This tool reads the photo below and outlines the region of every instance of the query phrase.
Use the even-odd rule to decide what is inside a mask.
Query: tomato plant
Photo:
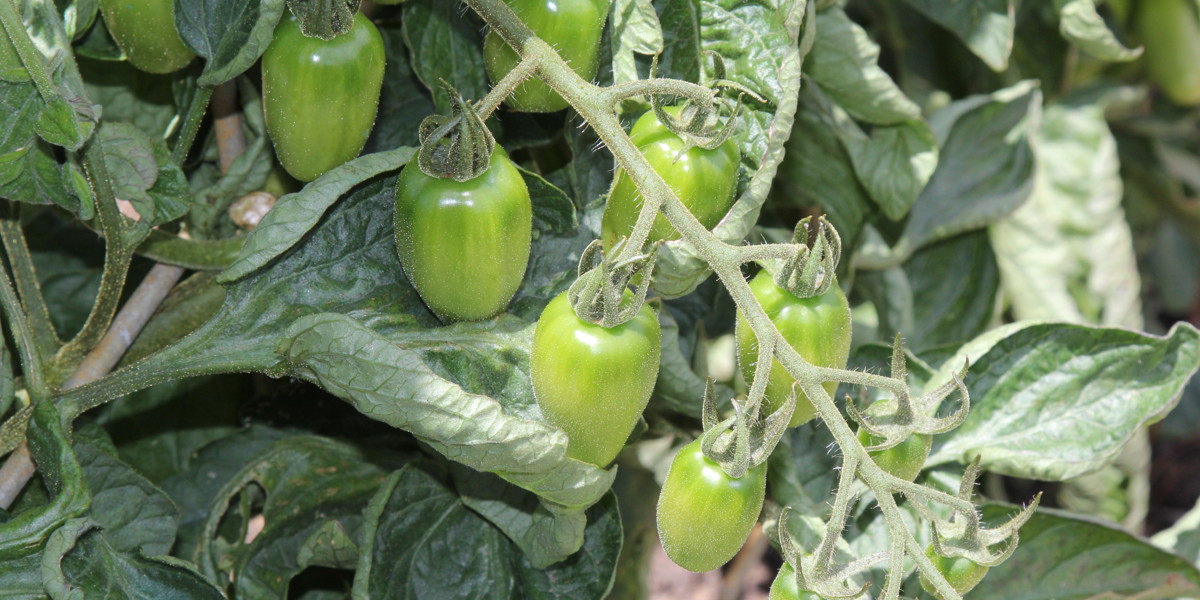
[[[1145,59],[1151,79],[1177,104],[1189,106],[1200,104],[1200,7],[1190,0],[1140,0],[1136,5],[1135,17],[1140,39],[1145,48]]]
[[[181,69],[194,59],[195,55],[184,43],[175,26],[174,0],[101,0],[99,6],[108,30],[129,61],[140,70],[157,74],[170,73]]]
[[[1189,105],[1192,2],[961,0],[962,14],[927,0],[362,1],[354,0],[190,1],[0,0],[0,324],[0,596],[219,600],[273,598],[546,598],[646,600],[670,581],[707,596],[761,597],[778,554],[786,560],[772,597],[932,598],[919,584],[941,579],[945,600],[980,599],[1200,596],[1200,509],[1171,474],[1198,472],[1200,385],[1198,109]],[[826,392],[871,397],[866,432],[937,431],[869,456],[847,405]],[[146,44],[175,38],[192,51],[170,67],[137,65]],[[931,529],[967,559],[924,555]],[[795,428],[778,407],[794,388],[805,390]],[[657,244],[619,244],[638,220]],[[755,366],[759,341],[777,351]]]
[[[887,449],[871,451],[869,453],[876,464],[885,471],[907,481],[913,481],[920,472],[932,446],[932,436],[924,434],[913,434],[897,445]],[[858,440],[864,447],[879,444],[884,440],[871,434],[865,429],[860,427],[857,434]],[[890,401],[882,401],[869,407],[867,411],[868,417],[880,414],[885,410]]]
[[[964,594],[976,587],[989,571],[989,567],[983,566],[963,557],[944,557],[937,554],[931,545],[927,547],[925,554],[932,561],[937,569],[958,593]],[[932,583],[923,573],[921,579],[922,587],[928,592],[941,600],[945,600],[943,596],[937,592]]]
[[[580,77],[590,81],[595,77],[598,67],[600,38],[609,9],[610,0],[505,0],[532,31],[552,46]],[[541,80],[533,78],[522,85],[506,102],[518,111],[541,113],[554,112],[565,108],[569,105],[561,96]],[[484,56],[488,74],[493,82],[498,81],[516,65],[518,57],[511,47],[494,32],[489,32],[484,41]]]
[[[825,600],[820,596],[809,591],[800,591],[797,585],[794,568],[790,564],[785,562],[781,567],[770,587],[768,600]]]
[[[640,117],[630,132],[631,139],[656,171],[678,195],[685,205],[706,228],[712,228],[725,216],[733,202],[737,183],[739,152],[737,142],[731,137],[712,150],[689,145],[663,123],[652,110]],[[602,237],[610,248],[621,237],[626,236],[632,231],[643,201],[636,184],[619,168],[607,201],[602,227]],[[648,242],[677,239],[679,235],[663,216],[659,215],[655,219]],[[668,108],[668,114],[679,115],[680,108]]]
[[[531,213],[530,197],[523,178],[503,149],[496,146],[486,173],[465,182],[432,177],[422,172],[415,163],[406,166],[401,174],[395,197],[395,234],[396,246],[406,275],[431,310],[444,320],[477,320],[489,318],[505,308],[523,279],[530,250]]]
[[[750,287],[756,298],[787,341],[804,359],[817,366],[839,368],[844,367],[849,354],[851,333],[849,305],[844,294],[835,282],[825,293],[811,298],[799,298],[776,285],[769,273],[764,269],[750,281]],[[739,314],[737,329],[738,359],[742,373],[748,381],[752,380],[757,359],[757,340],[743,316]],[[772,413],[785,402],[791,390],[793,379],[777,360],[772,366],[764,406]],[[815,408],[804,393],[797,390],[797,404],[789,425],[797,426],[811,420],[815,415]],[[837,382],[825,382],[825,389],[832,396],[837,388]]]
[[[765,493],[766,465],[758,465],[739,478],[730,477],[719,465],[705,456],[699,438],[681,448],[672,461],[659,496],[656,512],[659,538],[668,556],[677,564],[691,571],[702,572],[713,570],[727,563],[745,543],[761,511]]]
[[[661,335],[657,315],[645,304],[631,321],[608,328],[578,318],[564,291],[548,304],[537,321],[530,364],[535,397],[543,414],[551,423],[567,432],[569,439],[567,456],[603,467],[608,465],[622,448],[646,406],[655,383],[659,367]],[[632,295],[626,292],[626,301],[633,301]]]
[[[383,41],[376,27],[362,13],[356,13],[354,24],[348,32],[328,41],[304,36],[295,17],[288,16],[280,22],[262,60],[263,84],[263,100],[268,130],[280,161],[289,174],[301,181],[311,181],[330,169],[357,156],[365,144],[375,121],[385,62]]]

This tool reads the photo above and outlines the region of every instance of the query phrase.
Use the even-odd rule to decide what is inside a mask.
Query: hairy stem
[[[51,356],[57,351],[61,343],[51,319],[40,285],[19,219],[18,206],[14,203],[9,204],[9,218],[0,219],[0,235],[14,278],[18,295],[34,336],[36,351],[43,356]]]

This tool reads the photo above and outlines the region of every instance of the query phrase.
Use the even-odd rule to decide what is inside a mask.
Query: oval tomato
[[[555,49],[561,57],[585,80],[594,79],[598,69],[599,43],[611,0],[506,0],[516,14],[536,35]],[[565,109],[569,104],[543,81],[535,77],[525,82],[506,100],[506,104],[519,111],[545,113]],[[484,42],[484,55],[486,68],[493,83],[497,82],[518,63],[518,55],[498,34],[489,31]]]
[[[565,431],[569,438],[567,456],[603,467],[611,463],[622,448],[645,408],[655,384],[659,368],[661,334],[657,314],[646,304],[632,320],[609,329],[578,318],[564,291],[546,306],[536,325],[531,360],[531,374],[536,400],[547,420]],[[626,297],[632,299],[633,295],[626,291]]]
[[[672,461],[657,504],[657,526],[660,540],[666,553],[676,564],[695,572],[711,571],[727,563],[744,544],[761,512],[765,493],[767,463],[753,467],[740,478],[732,478],[716,463],[704,456],[699,438],[682,448]]]
[[[797,585],[794,568],[790,564],[785,562],[778,573],[770,588],[768,600],[825,600],[821,596],[809,591],[800,591]]]
[[[1185,106],[1200,105],[1200,9],[1193,0],[1140,0],[1136,5],[1136,21],[1141,40],[1145,48],[1145,58],[1150,77],[1174,103]]]
[[[896,477],[912,482],[920,472],[931,449],[932,436],[923,434],[913,434],[897,445],[887,449],[869,452],[877,466]],[[880,443],[884,440],[873,435],[860,427],[857,433],[859,441],[864,447]],[[891,401],[885,400],[871,405],[867,410],[868,417],[882,413]]]
[[[532,211],[530,197],[522,176],[502,148],[496,145],[488,170],[481,175],[465,182],[427,176],[414,161],[405,166],[401,173],[396,194],[395,227],[397,250],[406,275],[431,310],[444,320],[478,320],[488,318],[504,310],[523,279],[530,252]]]
[[[713,150],[696,147],[687,149],[685,141],[665,126],[652,110],[640,117],[630,132],[631,139],[654,169],[671,187],[684,204],[706,228],[712,228],[726,215],[734,200],[741,151],[732,137]],[[644,200],[632,180],[621,168],[616,173],[603,217],[602,236],[606,246],[612,247],[620,237],[628,236],[632,232]],[[659,214],[654,222],[647,242],[677,239],[679,235],[663,215]],[[668,108],[669,114],[678,115],[681,110],[677,107]]]
[[[356,157],[364,145],[375,122],[385,63],[383,40],[376,27],[361,13],[356,13],[354,24],[348,32],[329,41],[304,36],[295,17],[290,14],[281,21],[262,59],[263,99],[267,127],[280,162],[291,175],[300,181],[311,181],[330,169]]]
[[[980,565],[964,557],[957,557],[949,558],[938,555],[931,544],[926,550],[926,556],[932,560],[936,568],[959,594],[965,594],[972,589],[982,580],[989,570],[987,566]],[[937,593],[932,583],[923,573],[920,578],[922,587],[929,593],[942,600],[944,600],[942,596]]]
[[[106,27],[131,64],[142,71],[158,74],[170,73],[181,69],[194,59],[195,55],[184,43],[175,25],[173,0],[101,0],[99,5]]]
[[[776,285],[768,272],[764,269],[749,283],[753,294],[786,340],[805,360],[817,366],[843,369],[848,362],[851,334],[851,316],[847,299],[835,281],[824,294],[809,298],[799,298]],[[736,328],[739,363],[743,375],[749,383],[753,380],[758,347],[757,340],[744,316],[739,312]],[[772,366],[763,407],[767,413],[773,412],[785,402],[795,380],[776,359]],[[815,409],[806,395],[797,390],[797,404],[790,423],[793,427],[811,420],[815,415]],[[837,388],[837,382],[831,381],[824,384],[826,390],[832,397]]]

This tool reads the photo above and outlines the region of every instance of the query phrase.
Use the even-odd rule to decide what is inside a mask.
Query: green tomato
[[[732,137],[713,150],[696,147],[687,149],[685,141],[665,126],[652,110],[640,117],[630,132],[631,139],[654,169],[671,187],[684,204],[706,228],[712,228],[727,214],[734,200],[740,156],[738,145]],[[632,232],[644,200],[633,181],[622,169],[617,169],[602,221],[602,236],[606,246],[612,247],[620,237],[628,236]],[[660,213],[654,221],[648,242],[677,239],[680,235]],[[672,107],[667,111],[678,116],[680,108]]]
[[[727,563],[744,544],[761,512],[765,493],[766,463],[752,468],[740,478],[732,478],[716,463],[704,456],[699,438],[682,448],[672,461],[657,504],[657,526],[660,540],[667,555],[677,564],[691,571],[702,572],[713,570]]]
[[[621,450],[645,408],[655,384],[659,368],[661,334],[657,314],[645,304],[632,320],[609,329],[578,318],[565,292],[546,306],[536,325],[531,360],[531,374],[536,400],[547,420],[566,432],[569,439],[567,456],[603,467],[607,466]],[[632,300],[634,296],[627,291],[626,298]]]
[[[262,59],[263,97],[267,127],[280,162],[291,175],[301,181],[311,181],[330,169],[356,157],[364,145],[375,122],[385,66],[384,44],[379,31],[362,13],[356,13],[354,24],[348,32],[329,41],[304,36],[295,17],[290,15],[281,21]]]
[[[810,591],[800,591],[797,585],[794,568],[788,563],[784,563],[773,582],[770,589],[768,600],[825,600],[824,598]]]
[[[414,161],[405,166],[400,175],[396,196],[395,227],[397,250],[406,275],[431,310],[444,320],[482,320],[503,311],[522,282],[530,254],[532,209],[530,197],[522,176],[502,148],[495,146],[488,169],[483,174],[465,182],[427,176]]]
[[[553,47],[581,78],[591,81],[598,71],[599,44],[611,0],[505,0],[518,16],[539,38]],[[533,77],[520,86],[505,102],[517,111],[543,113],[554,112],[566,108],[569,104],[542,80]],[[484,55],[486,68],[493,83],[497,82],[518,63],[518,55],[496,32],[488,32],[484,42]]]
[[[1200,105],[1200,10],[1194,0],[1141,0],[1136,5],[1136,23],[1145,51],[1145,58],[1150,77],[1174,103],[1185,106]]]
[[[136,68],[149,73],[162,74],[174,72],[184,67],[194,59],[195,55],[184,43],[175,26],[174,0],[100,0],[99,6],[107,28],[117,44]]]
[[[846,297],[836,282],[824,294],[809,298],[799,298],[776,285],[768,272],[764,269],[749,283],[753,294],[788,343],[808,362],[821,367],[844,368],[848,361],[851,333],[850,309]],[[753,381],[758,349],[757,339],[744,316],[739,312],[736,328],[739,361],[742,372],[748,383]],[[764,407],[767,413],[772,413],[785,403],[795,380],[777,360],[773,363],[768,382]],[[802,391],[797,390],[797,404],[790,423],[793,427],[807,422],[815,416],[815,407]],[[826,390],[832,397],[837,388],[837,382],[830,381],[824,384]]]
[[[959,594],[965,594],[972,589],[982,580],[989,570],[989,567],[977,564],[969,559],[962,557],[947,558],[936,554],[932,545],[926,548],[925,555],[930,558],[936,568]],[[945,600],[941,595],[937,593],[933,584],[923,573],[920,578],[922,587],[940,600]]]
[[[920,472],[931,449],[932,436],[924,434],[914,434],[892,448],[868,452],[880,468],[896,477],[912,482]],[[860,427],[857,433],[859,442],[865,446],[881,443],[883,439],[869,433]],[[868,417],[882,413],[891,400],[877,402],[867,409]]]

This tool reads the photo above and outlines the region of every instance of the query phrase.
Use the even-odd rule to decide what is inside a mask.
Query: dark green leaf
[[[913,329],[903,330],[912,348],[918,350],[946,344],[964,343],[987,330],[995,318],[996,300],[1000,285],[999,271],[987,232],[979,231],[958,236],[927,246],[919,251],[906,263],[905,268],[913,295]]]
[[[78,203],[69,193],[63,184],[59,165],[53,154],[51,146],[37,137],[33,127],[44,104],[32,83],[13,83],[0,81],[0,110],[5,116],[5,127],[0,130],[0,196],[17,201],[33,203],[56,203],[70,210],[78,210]]]
[[[415,155],[415,149],[407,147],[360,157],[334,168],[298,192],[281,197],[277,204],[262,220],[245,243],[237,260],[217,277],[219,282],[235,281],[268,263],[293,246],[317,223],[328,208],[354,186],[381,173],[395,170],[406,164]]]
[[[418,128],[423,119],[434,112],[434,104],[426,94],[421,83],[413,73],[403,39],[402,28],[398,25],[383,23],[379,29],[384,41],[387,60],[384,79],[375,126],[363,152],[377,152],[394,149],[400,146],[415,146],[418,142]]]
[[[986,96],[977,96],[956,102],[936,113],[930,120],[941,149],[937,169],[914,205],[901,242],[909,252],[931,242],[983,227],[1011,213],[1028,198],[1033,189],[1034,159],[1029,137],[1036,133],[1041,113],[1041,93],[1035,82],[1024,82]]]
[[[458,4],[441,0],[408,0],[403,7],[403,33],[410,58],[411,69],[433,94],[438,111],[445,114],[450,108],[449,99],[438,83],[443,80],[452,85],[467,100],[477,100],[483,97],[489,89],[482,51],[482,42],[478,24],[463,13]]]
[[[214,86],[230,80],[250,68],[265,51],[273,37],[275,27],[283,14],[284,0],[175,0],[174,10],[176,25],[185,43],[199,55],[207,59],[199,83],[203,85]]]
[[[1000,71],[1005,70],[1012,49],[1015,25],[1013,0],[962,0],[949,4],[936,0],[905,0],[912,6],[953,33],[993,70]]]
[[[60,593],[72,588],[83,593],[80,597],[86,600],[221,600],[225,598],[219,589],[201,578],[187,563],[166,557],[149,558],[115,548],[101,531],[92,531],[82,535],[62,560],[62,573],[69,588],[64,587]]]
[[[578,226],[574,204],[566,193],[535,173],[518,166],[530,194],[534,221],[533,234],[535,238],[546,232],[558,234],[572,233]]]
[[[545,570],[536,570],[502,533],[463,504],[447,474],[437,465],[422,461],[412,463],[386,480],[366,512],[363,540],[353,594],[358,599],[385,597],[391,598],[564,599],[601,598],[611,585],[621,533],[615,500],[610,493],[587,513],[589,523],[581,552]],[[456,561],[446,561],[446,547],[456,548]]]
[[[964,381],[971,393],[971,414],[960,427],[937,437],[928,465],[957,461],[967,462],[980,455],[985,469],[1031,479],[1060,480],[1087,473],[1107,463],[1138,429],[1163,417],[1175,405],[1186,382],[1200,366],[1200,332],[1185,323],[1174,326],[1165,338],[1123,329],[1110,329],[1061,324],[1015,324],[990,331],[962,348],[957,356],[946,362],[929,386],[940,385],[970,357],[972,365]]]
[[[1160,549],[1117,527],[1055,511],[1038,511],[1020,530],[1020,546],[1008,560],[993,569],[972,593],[974,597],[1002,600],[1023,600],[1035,597],[1062,600],[1081,600],[1106,596],[1125,597],[1143,594],[1166,598],[1197,596],[1200,592],[1200,571],[1180,558]],[[999,521],[1014,510],[1008,507],[988,506],[984,516]]]

